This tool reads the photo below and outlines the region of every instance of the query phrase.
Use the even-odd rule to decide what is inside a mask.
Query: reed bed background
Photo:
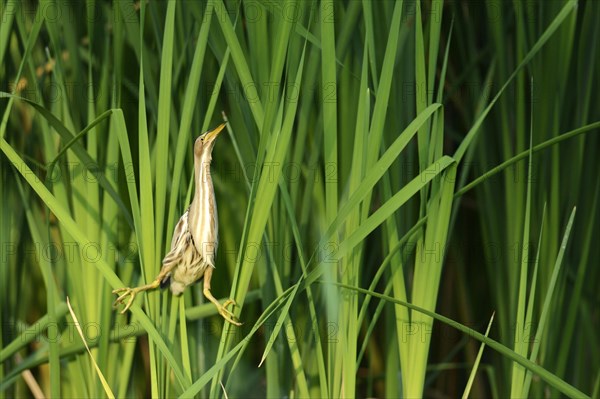
[[[5,397],[454,397],[600,397],[600,318],[599,274],[600,116],[600,3],[596,1],[281,1],[2,1],[0,6],[0,193],[0,396]],[[189,203],[193,187],[192,140],[225,119],[228,131],[216,143],[212,168],[220,220],[220,243],[212,291],[218,298],[234,297],[242,328],[224,324],[195,284],[180,299],[160,290],[140,296],[128,315],[114,311],[112,289],[150,281],[158,272],[176,222]]]

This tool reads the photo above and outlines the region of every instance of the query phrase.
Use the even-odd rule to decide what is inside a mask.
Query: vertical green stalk
[[[155,200],[156,204],[154,217],[155,225],[155,260],[160,259],[163,250],[168,244],[163,245],[165,217],[167,186],[169,166],[168,158],[169,154],[169,134],[172,98],[172,67],[173,63],[175,15],[176,1],[168,1],[167,6],[167,12],[165,18],[165,24],[160,66],[160,84],[158,104],[158,112],[156,148],[155,191]],[[161,266],[157,263],[152,265],[150,270],[154,270],[156,275]]]

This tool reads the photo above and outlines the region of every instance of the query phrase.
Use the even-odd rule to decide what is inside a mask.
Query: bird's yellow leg
[[[123,314],[129,309],[138,293],[141,292],[158,288],[161,282],[175,267],[176,263],[165,265],[164,264],[159,274],[151,283],[141,286],[133,288],[127,287],[116,289],[111,292],[114,294],[118,294],[122,293],[115,301],[112,306],[115,307],[119,304],[123,304],[127,296],[130,295],[130,298],[123,310],[119,313]]]
[[[209,300],[216,306],[219,313],[226,321],[237,326],[241,326],[243,324],[236,320],[235,315],[231,312],[226,308],[231,304],[235,305],[235,301],[228,299],[224,304],[220,304],[218,300],[212,295],[211,290],[210,282],[212,277],[213,268],[209,265],[204,272],[204,282],[203,293],[205,297]]]
[[[154,289],[159,287],[162,279],[161,277],[157,277],[154,281],[149,284],[133,288],[127,287],[116,289],[111,292],[114,294],[118,294],[122,293],[115,301],[112,306],[116,307],[119,303],[123,304],[127,296],[131,296],[129,300],[122,311],[119,313],[123,314],[129,309],[138,293],[141,292]]]

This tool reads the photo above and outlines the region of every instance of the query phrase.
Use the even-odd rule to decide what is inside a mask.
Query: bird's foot
[[[233,313],[229,310],[226,308],[230,305],[236,305],[235,301],[231,299],[227,299],[222,305],[216,305],[218,311],[221,316],[228,322],[237,326],[241,326],[242,324],[241,322],[237,321],[237,319]]]
[[[125,287],[122,288],[116,289],[111,292],[114,294],[118,294],[122,293],[114,302],[112,306],[116,308],[119,304],[125,304],[125,300],[128,295],[130,298],[123,309],[120,313],[123,314],[130,308],[139,290],[135,288]]]
[[[155,280],[148,284],[140,286],[135,288],[125,287],[113,290],[112,293],[116,294],[120,294],[113,304],[114,308],[119,304],[125,304],[125,300],[128,295],[130,298],[126,304],[124,308],[120,313],[123,314],[131,307],[136,296],[140,292],[155,289],[159,286],[161,281],[164,277],[163,275],[159,275]]]

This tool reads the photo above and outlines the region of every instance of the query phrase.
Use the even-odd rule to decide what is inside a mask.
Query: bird
[[[170,250],[165,256],[162,262],[162,267],[158,275],[151,283],[134,288],[126,287],[113,290],[113,294],[119,295],[113,304],[114,308],[121,304],[125,304],[122,314],[129,309],[138,293],[160,287],[165,289],[168,285],[172,293],[177,296],[181,295],[188,286],[203,278],[203,293],[206,298],[215,305],[220,315],[229,323],[239,326],[242,325],[228,308],[229,305],[236,305],[235,300],[229,299],[222,304],[211,294],[211,280],[215,265],[215,257],[218,245],[218,222],[217,207],[210,169],[215,141],[227,123],[224,123],[202,134],[194,142],[194,172],[195,190],[193,200],[176,225],[172,239]],[[125,305],[128,295],[129,299]]]

